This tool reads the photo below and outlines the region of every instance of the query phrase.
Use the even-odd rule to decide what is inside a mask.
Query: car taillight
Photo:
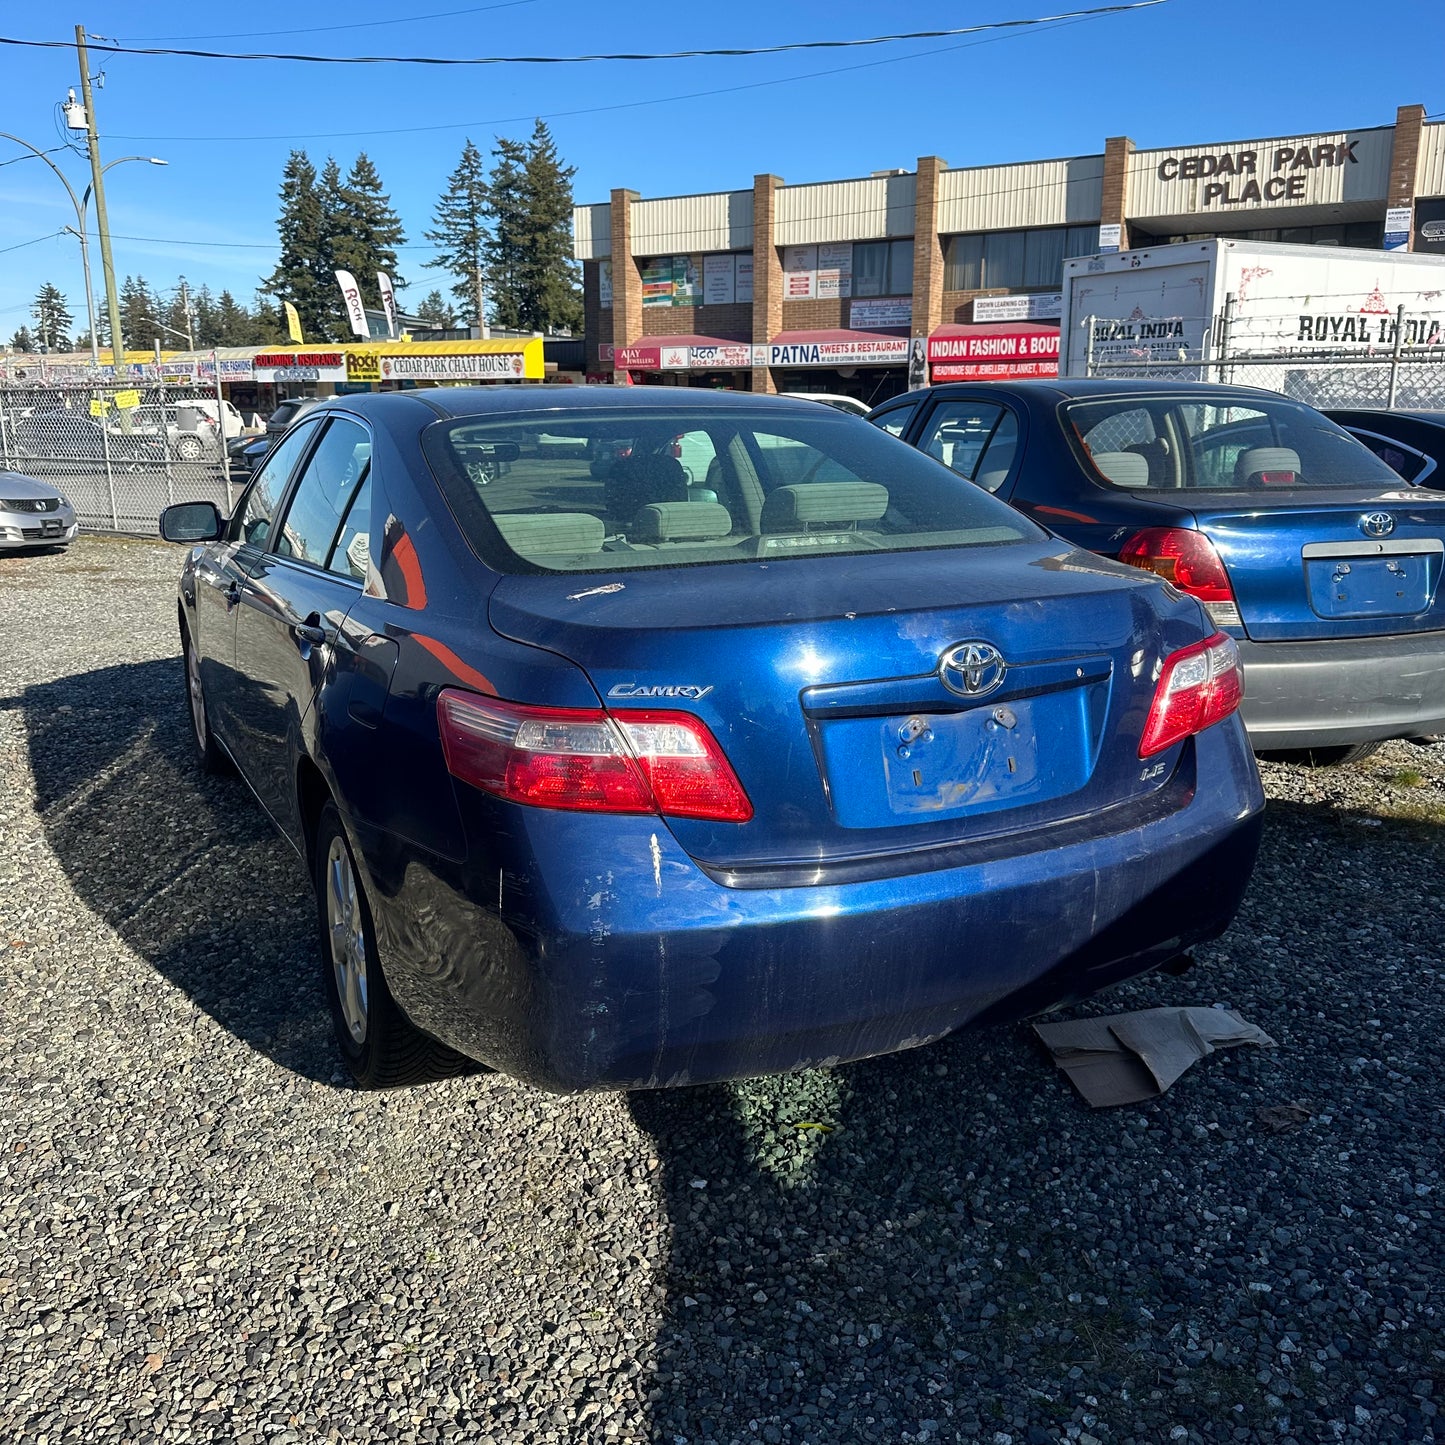
[[[1221,626],[1241,626],[1241,619],[1228,575],[1217,551],[1208,537],[1192,529],[1159,527],[1145,529],[1135,534],[1120,551],[1118,558],[1121,562],[1154,572],[1182,591],[1202,602],[1212,621]]]
[[[713,735],[699,719],[682,712],[628,711],[610,714],[600,709],[552,708],[518,704],[448,688],[438,696],[439,729],[447,767],[454,777],[499,797],[528,805],[581,811],[647,813],[741,823],[752,817],[751,803]]]
[[[1212,637],[1173,653],[1165,659],[1138,750],[1139,758],[1148,758],[1228,717],[1238,709],[1244,692],[1237,645],[1227,634],[1216,633]]]

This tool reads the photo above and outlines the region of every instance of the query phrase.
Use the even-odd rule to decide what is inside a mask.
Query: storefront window
[[[859,243],[853,244],[853,296],[860,297],[907,296],[913,291],[913,239],[894,241]]]
[[[1095,253],[1098,227],[1092,225],[992,232],[953,236],[946,245],[945,290],[1013,289],[1056,289],[1061,285],[1063,261],[1070,257]]]

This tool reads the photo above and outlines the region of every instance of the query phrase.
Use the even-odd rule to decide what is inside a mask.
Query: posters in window
[[[705,255],[703,266],[703,301],[705,305],[717,305],[732,304],[736,297],[735,272],[735,257],[729,253]]]
[[[599,305],[601,309],[610,309],[613,305],[612,266],[610,258],[604,258],[598,262],[598,283]]]
[[[673,257],[662,257],[644,261],[641,267],[642,306],[646,307],[659,306],[669,306],[673,304]]]
[[[752,252],[737,253],[735,257],[735,301],[740,304],[751,304],[753,300],[754,257]]]
[[[782,253],[783,283],[783,300],[814,299],[817,294],[818,247],[814,245],[784,246]]]
[[[1412,223],[1412,205],[1387,208],[1384,227],[1383,246],[1384,250],[1408,250]]]
[[[912,299],[894,299],[856,301],[851,302],[849,326],[854,329],[865,330],[899,328],[912,325]]]
[[[693,306],[701,301],[702,287],[697,265],[690,256],[676,256],[672,258],[673,276],[672,305]]]
[[[853,247],[851,242],[820,244],[817,249],[816,282],[816,295],[819,299],[848,298],[852,292],[852,269]]]

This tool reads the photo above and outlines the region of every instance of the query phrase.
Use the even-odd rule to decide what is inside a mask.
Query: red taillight
[[[1237,644],[1222,632],[1175,653],[1165,659],[1138,750],[1140,759],[1152,756],[1226,718],[1237,709],[1242,699],[1243,689]]]
[[[752,815],[751,803],[713,735],[699,719],[682,712],[627,711],[611,715],[600,709],[564,709],[522,705],[448,688],[438,698],[439,729],[448,769],[456,778],[502,798],[529,805],[583,811],[661,814],[719,821],[746,822]]]
[[[1234,597],[1229,579],[1218,553],[1209,538],[1195,530],[1163,527],[1146,529],[1134,535],[1119,552],[1119,561],[1156,573],[1184,592],[1205,602],[1233,603]]]
[[[1255,473],[1261,484],[1267,486],[1294,486],[1296,481],[1296,473],[1292,471],[1283,471],[1272,470]]]

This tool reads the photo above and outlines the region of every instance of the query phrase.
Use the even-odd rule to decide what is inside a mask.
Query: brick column
[[[642,335],[642,298],[640,274],[632,253],[631,205],[640,198],[637,192],[620,188],[612,190],[610,209],[611,257],[613,296],[611,342],[616,350],[629,345]]]
[[[1413,206],[1418,182],[1419,159],[1426,111],[1423,105],[1407,105],[1398,108],[1394,131],[1386,199],[1387,207]],[[1413,226],[1407,248],[1413,248]]]
[[[782,327],[783,274],[780,256],[775,239],[776,192],[783,186],[782,178],[769,174],[758,174],[754,181],[754,216],[753,231],[754,287],[752,318],[752,344],[766,346]],[[754,392],[774,393],[776,389],[769,367],[755,366],[752,372],[752,388]]]
[[[1120,250],[1127,250],[1130,246],[1129,230],[1126,215],[1128,199],[1127,194],[1127,170],[1135,146],[1129,137],[1113,137],[1106,141],[1103,172],[1100,225],[1117,224],[1121,227]]]
[[[926,338],[941,324],[944,274],[944,252],[938,224],[938,190],[940,174],[947,164],[938,156],[917,158],[914,234],[914,265],[913,304],[911,334],[914,338]]]

